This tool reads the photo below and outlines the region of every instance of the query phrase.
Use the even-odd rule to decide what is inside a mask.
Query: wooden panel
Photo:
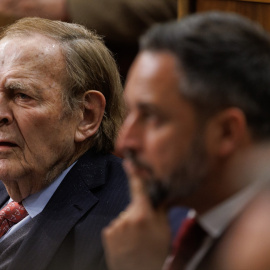
[[[196,12],[214,10],[218,10],[238,13],[260,23],[266,30],[270,31],[270,3],[261,3],[263,0],[259,2],[238,0],[196,0]]]
[[[196,0],[178,0],[178,17],[180,18],[190,13],[190,2],[194,2],[196,6]],[[233,2],[237,1],[241,2],[245,2],[262,3],[269,3],[270,5],[270,0],[234,0]],[[224,0],[222,1],[226,1],[228,0]]]
[[[266,3],[270,3],[270,0],[235,0],[237,1],[250,2]]]
[[[190,13],[189,6],[189,0],[178,0],[178,18],[181,18],[189,14]]]

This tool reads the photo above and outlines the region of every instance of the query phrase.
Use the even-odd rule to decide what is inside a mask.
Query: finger
[[[136,176],[131,176],[129,179],[130,191],[131,195],[131,199],[133,202],[137,201],[136,202],[146,203],[146,204],[150,203],[150,200],[145,188],[144,184],[142,180]]]

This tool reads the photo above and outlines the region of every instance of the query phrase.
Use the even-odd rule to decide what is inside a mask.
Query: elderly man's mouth
[[[18,145],[12,142],[4,141],[0,141],[0,147],[17,147]]]

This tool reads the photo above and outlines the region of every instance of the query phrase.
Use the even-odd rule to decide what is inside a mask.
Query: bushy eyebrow
[[[18,81],[14,81],[10,82],[6,82],[5,85],[5,89],[10,90],[25,90],[29,87],[26,87],[26,85]]]

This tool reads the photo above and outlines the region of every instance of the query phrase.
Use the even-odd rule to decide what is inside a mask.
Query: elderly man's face
[[[138,57],[130,71],[125,91],[125,97],[128,111],[118,141],[119,151],[123,153],[125,158],[124,164],[128,174],[140,177],[144,182],[149,193],[154,203],[159,203],[165,199],[170,204],[188,195],[195,189],[202,178],[204,178],[207,166],[205,160],[206,154],[203,146],[202,139],[198,134],[198,126],[194,110],[190,103],[183,98],[179,92],[179,82],[181,79],[181,74],[177,69],[174,57],[168,53],[160,53],[143,52]]]
[[[25,194],[33,193],[41,188],[49,181],[57,175],[70,160],[75,149],[74,136],[77,121],[75,117],[72,118],[67,116],[63,113],[64,109],[62,98],[65,63],[59,45],[55,42],[43,36],[37,34],[32,36],[23,38],[15,37],[4,38],[0,42],[0,178],[8,188],[15,188],[24,179],[24,186],[22,190]]]

